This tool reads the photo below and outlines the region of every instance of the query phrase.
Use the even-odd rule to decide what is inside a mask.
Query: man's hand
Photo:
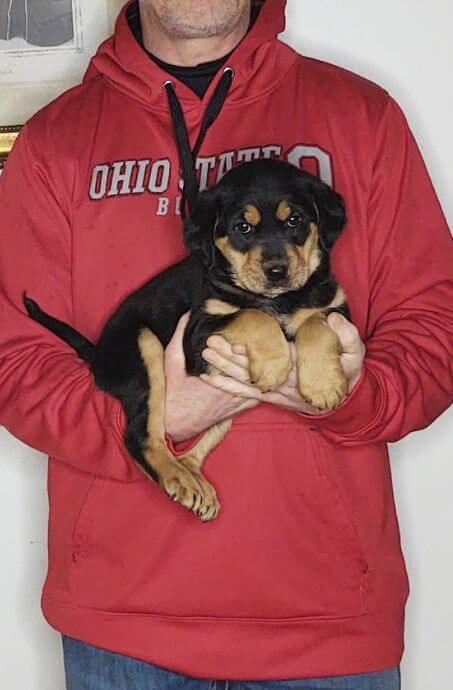
[[[250,384],[248,359],[245,348],[238,346],[231,347],[227,341],[218,336],[211,336],[207,342],[208,347],[203,351],[203,357],[217,368],[222,373],[213,376],[201,375],[202,380],[214,387],[235,396],[270,403],[289,409],[315,415],[324,413],[310,406],[302,397],[299,392],[297,382],[295,345],[291,344],[291,349],[293,361],[293,368],[286,381],[280,388],[275,391],[263,394],[258,388]],[[365,354],[365,347],[360,338],[357,328],[341,315],[336,312],[328,316],[328,324],[338,335],[342,348],[341,363],[348,382],[348,389],[349,393],[353,390],[359,379],[362,371]]]
[[[189,376],[185,368],[185,359],[183,349],[183,335],[190,316],[186,314],[180,320],[173,336],[167,347],[165,354],[166,400],[166,433],[176,442],[182,441],[197,435],[216,423],[234,416],[239,413],[257,405],[258,401],[243,395],[239,396],[208,385],[197,377]]]

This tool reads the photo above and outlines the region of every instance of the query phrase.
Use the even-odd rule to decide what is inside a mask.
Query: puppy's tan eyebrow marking
[[[292,212],[291,208],[286,200],[282,200],[278,206],[276,213],[276,215],[277,219],[283,222],[284,222],[288,219]]]
[[[251,204],[247,204],[244,211],[244,217],[247,222],[256,227],[261,221],[261,214],[257,207]]]

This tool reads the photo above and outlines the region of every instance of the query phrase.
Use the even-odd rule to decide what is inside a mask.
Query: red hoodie
[[[368,350],[361,382],[338,410],[315,418],[264,405],[237,417],[227,438],[205,463],[206,475],[217,489],[223,508],[216,521],[205,525],[171,501],[136,469],[122,446],[123,416],[118,402],[95,389],[89,370],[64,343],[28,318],[21,303],[24,289],[46,309],[95,340],[106,319],[130,291],[184,255],[178,206],[180,194],[179,165],[163,83],[168,77],[135,42],[123,11],[114,36],[102,45],[83,82],[36,115],[23,129],[0,183],[0,422],[21,440],[49,454],[49,570],[43,593],[43,611],[50,624],[71,637],[192,676],[231,679],[286,679],[369,672],[397,665],[403,649],[403,615],[408,589],[394,504],[386,441],[396,441],[413,430],[425,427],[449,405],[452,387],[448,355],[453,295],[448,286],[452,263],[451,238],[424,165],[402,113],[384,90],[342,69],[300,56],[275,38],[284,28],[284,0],[266,0],[256,24],[226,63],[236,70],[231,91],[201,150],[198,163],[202,186],[213,184],[233,163],[261,156],[278,156],[321,176],[346,198],[350,223],[335,249],[333,266]],[[175,83],[193,141],[220,74],[201,101],[183,83]]]

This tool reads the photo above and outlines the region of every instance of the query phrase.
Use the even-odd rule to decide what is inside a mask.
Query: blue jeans
[[[375,673],[314,679],[283,681],[217,681],[193,679],[146,663],[96,648],[64,636],[63,643],[67,690],[400,690],[400,676],[398,668]]]

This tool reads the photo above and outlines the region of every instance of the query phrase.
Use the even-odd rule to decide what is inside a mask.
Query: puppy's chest
[[[346,297],[342,288],[337,287],[334,296],[325,304],[318,306],[311,306],[303,305],[295,309],[288,314],[282,313],[275,313],[274,315],[279,321],[284,332],[289,339],[293,339],[298,331],[308,319],[318,314],[327,313],[331,311],[345,306],[346,302]]]
[[[294,339],[299,328],[312,316],[325,310],[319,308],[315,309],[305,308],[301,308],[289,315],[279,314],[275,314],[275,316],[278,320],[288,340],[292,340]]]
[[[344,305],[346,301],[345,294],[341,288],[337,287],[332,298],[326,301],[327,303],[315,306],[304,304],[290,304],[286,301],[274,300],[257,300],[256,302],[245,305],[239,305],[218,297],[206,300],[205,305],[205,312],[212,316],[218,316],[233,317],[246,309],[251,309],[264,312],[274,317],[279,321],[280,325],[288,340],[293,340],[297,332],[307,320],[316,315],[321,313],[325,313]]]

